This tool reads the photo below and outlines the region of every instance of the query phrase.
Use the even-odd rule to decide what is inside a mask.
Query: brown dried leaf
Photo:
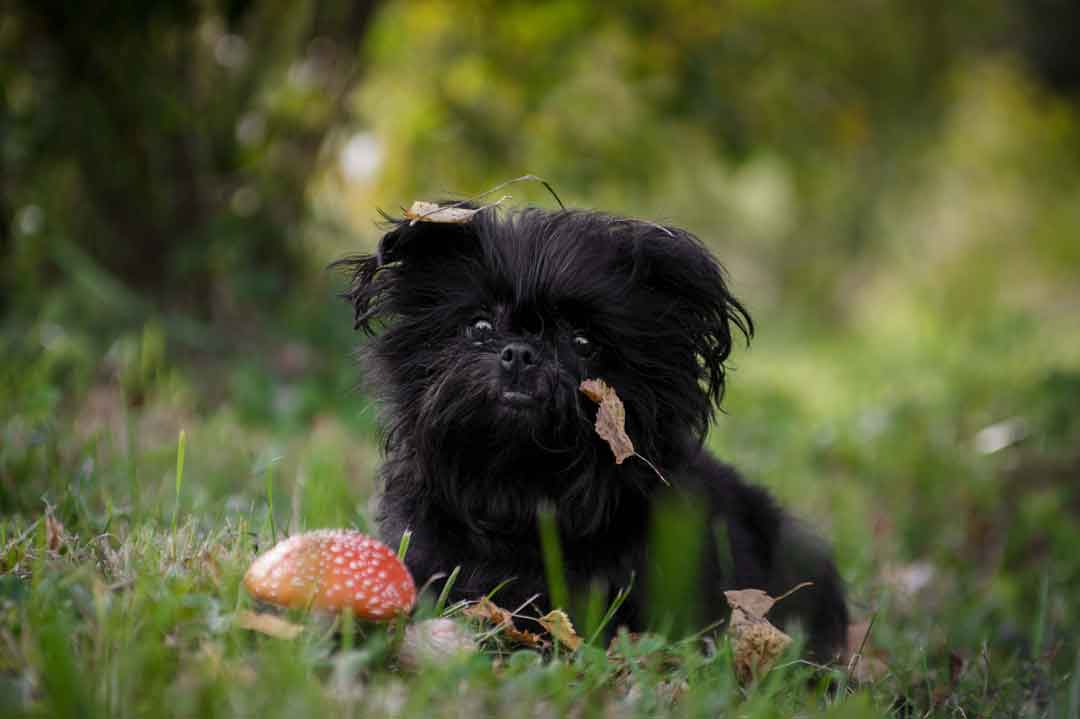
[[[512,616],[510,612],[498,606],[487,597],[483,597],[479,601],[464,608],[462,613],[466,616],[470,618],[486,621],[496,626],[505,623],[513,623]]]
[[[280,618],[272,614],[247,611],[241,611],[236,614],[234,621],[238,627],[251,630],[273,637],[286,640],[293,640],[303,631],[303,627]]]
[[[595,426],[596,433],[609,444],[615,457],[616,464],[620,464],[635,453],[633,443],[625,431],[625,408],[614,389],[600,379],[587,379],[578,387],[588,398],[599,404]]]
[[[538,619],[539,623],[558,641],[572,651],[576,651],[583,641],[581,637],[577,635],[569,617],[562,609],[556,609]]]
[[[579,385],[579,390],[591,400],[595,402],[600,403],[609,392],[613,391],[603,380],[593,379],[586,379]]]
[[[737,590],[725,591],[725,597],[733,610],[737,609],[754,618],[763,619],[775,604],[776,600],[763,591],[758,589]]]
[[[51,512],[45,514],[46,542],[47,547],[50,551],[57,552],[66,542],[66,530],[63,524],[53,516]]]
[[[549,646],[549,642],[539,635],[539,634],[519,629],[512,624],[503,631],[503,635],[512,641],[531,648],[544,649]]]
[[[751,683],[755,678],[762,677],[770,671],[778,658],[792,641],[790,637],[767,621],[762,619],[742,625],[740,629],[736,629],[734,623],[729,630],[734,637],[734,660],[737,679],[743,685]]]
[[[755,589],[725,591],[725,597],[733,610],[728,630],[733,642],[735,670],[738,681],[745,685],[769,672],[778,658],[792,641],[790,637],[767,621],[764,616],[775,604],[776,600],[763,591]]]
[[[404,214],[405,218],[414,222],[424,222],[450,224],[463,224],[469,221],[480,210],[470,208],[449,206],[441,207],[436,203],[421,201],[415,201],[412,205]]]
[[[495,604],[489,598],[485,597],[476,603],[465,608],[462,613],[467,617],[491,623],[501,635],[514,642],[536,648],[545,648],[549,643],[539,635],[535,633],[519,629],[514,623],[511,612]]]

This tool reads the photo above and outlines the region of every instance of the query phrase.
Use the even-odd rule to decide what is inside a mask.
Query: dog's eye
[[[481,341],[488,338],[494,330],[492,323],[488,320],[484,318],[475,318],[467,329],[468,336],[474,340]]]
[[[584,335],[579,333],[574,336],[572,340],[574,348],[578,355],[587,358],[592,356],[595,352],[595,345]]]

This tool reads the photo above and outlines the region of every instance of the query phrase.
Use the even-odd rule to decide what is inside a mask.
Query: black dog
[[[406,528],[414,532],[406,561],[418,581],[462,567],[453,595],[475,599],[510,577],[516,578],[500,592],[500,603],[512,608],[537,593],[539,607],[547,606],[547,586],[537,525],[539,506],[553,507],[570,590],[625,587],[635,573],[640,579],[616,621],[641,630],[649,617],[648,596],[660,593],[641,578],[651,576],[649,534],[652,511],[670,498],[681,497],[703,512],[701,552],[685,559],[696,566],[705,621],[725,615],[724,589],[761,587],[775,596],[806,580],[814,583],[777,605],[780,622],[802,624],[812,655],[826,661],[842,646],[848,618],[841,585],[827,550],[779,508],[766,492],[742,481],[733,469],[712,459],[701,447],[715,407],[722,396],[733,331],[752,334],[751,318],[725,286],[722,268],[695,237],[679,229],[592,212],[525,210],[506,214],[487,208],[460,224],[397,220],[372,255],[345,259],[353,280],[345,296],[354,306],[357,327],[376,335],[365,352],[369,384],[381,395],[387,428],[384,488],[378,518],[382,540],[395,547]],[[636,456],[616,465],[611,448],[593,431],[597,406],[578,390],[584,378],[604,379],[625,403],[626,430],[640,455],[652,462],[669,485]]]

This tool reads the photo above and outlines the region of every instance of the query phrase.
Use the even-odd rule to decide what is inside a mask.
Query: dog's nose
[[[506,345],[503,349],[500,355],[501,364],[504,369],[509,371],[517,369],[524,369],[536,364],[537,355],[536,350],[529,344],[522,342],[513,342]]]

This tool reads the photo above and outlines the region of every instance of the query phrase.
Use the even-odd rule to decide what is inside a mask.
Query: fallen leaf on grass
[[[67,542],[67,535],[66,530],[63,524],[53,516],[52,512],[48,511],[45,515],[46,543],[48,550],[58,552]]]
[[[576,651],[582,642],[581,636],[577,635],[569,617],[562,609],[556,609],[538,619],[539,623],[558,641],[572,651]]]
[[[234,621],[237,626],[264,634],[273,637],[286,640],[293,640],[303,631],[303,627],[271,614],[242,611],[237,613]]]
[[[777,659],[791,643],[792,639],[765,619],[738,624],[733,623],[730,629],[735,641],[734,650],[734,661],[737,679],[743,685],[751,683],[755,678],[764,676],[771,670]]]
[[[614,389],[600,379],[586,379],[579,386],[580,391],[593,401],[599,404],[595,426],[595,432],[611,446],[616,463],[620,464],[635,453],[634,445],[625,430],[625,408]]]
[[[464,608],[463,614],[468,617],[483,620],[495,625],[500,625],[505,623],[512,624],[513,622],[511,613],[507,610],[497,605],[488,598],[484,597],[477,602]]]
[[[757,589],[738,590],[726,591],[725,596],[734,613],[737,609],[741,614],[739,616],[763,619],[775,604],[777,600],[761,590]],[[732,624],[736,620],[733,615]]]
[[[517,643],[536,648],[545,648],[549,643],[538,634],[524,630],[518,629],[514,623],[512,613],[497,605],[488,598],[484,597],[476,603],[465,608],[462,613],[467,617],[487,622],[493,625],[495,629],[508,639]]]
[[[725,591],[725,596],[732,610],[728,632],[733,642],[736,677],[741,684],[748,684],[768,673],[779,657],[790,644],[792,639],[765,619],[765,614],[781,599],[811,583],[802,583],[778,598],[773,598],[762,590],[752,589]]]

